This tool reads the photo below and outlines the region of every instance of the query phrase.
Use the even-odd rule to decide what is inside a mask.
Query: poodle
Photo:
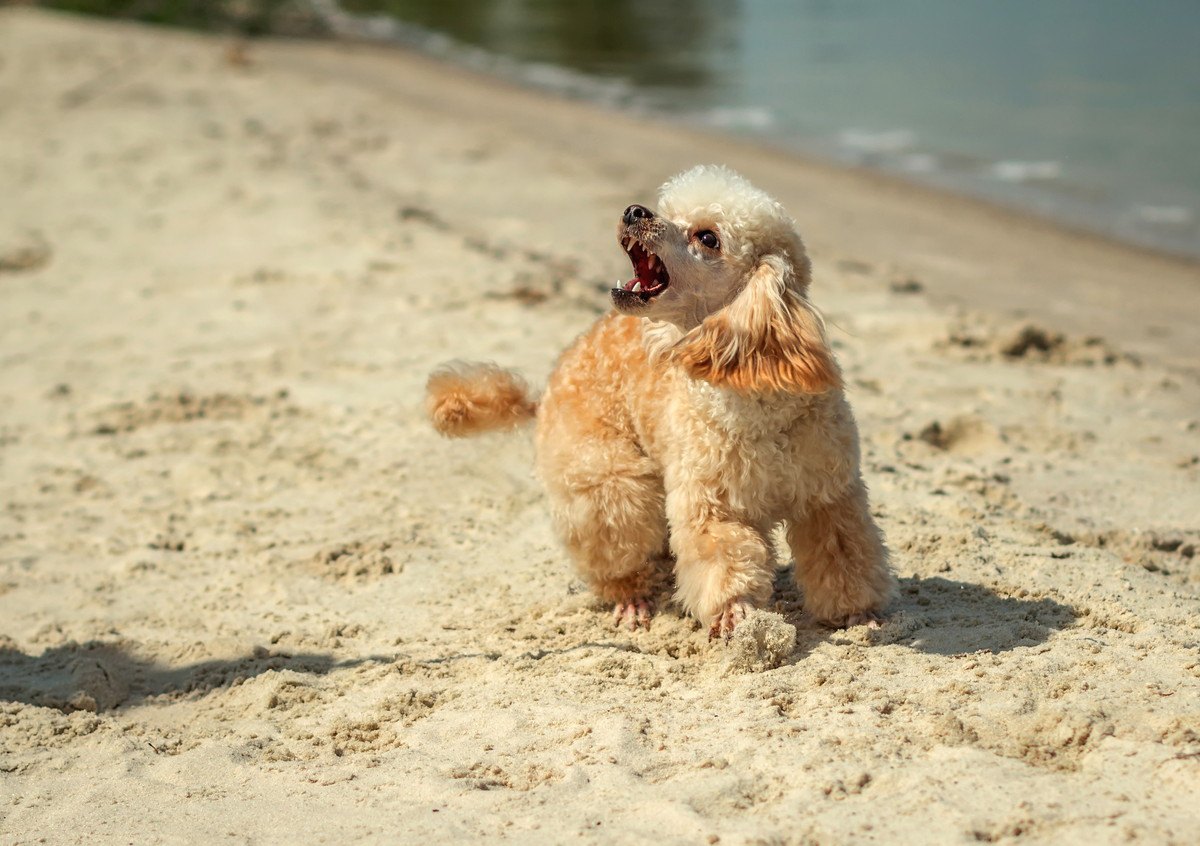
[[[563,353],[539,402],[518,375],[490,364],[450,364],[429,378],[427,407],[436,430],[449,437],[513,427],[536,418],[536,469],[549,497],[555,525],[579,571],[596,595],[614,604],[614,621],[634,629],[650,624],[659,561],[674,559],[675,600],[718,637],[728,637],[749,611],[770,601],[776,569],[771,539],[774,528],[783,523],[807,613],[830,626],[877,625],[895,585],[882,535],[872,517],[861,473],[857,430],[821,318],[809,301],[810,262],[793,222],[780,204],[725,167],[699,166],[670,179],[661,189],[656,211],[635,203],[624,211],[616,233],[635,270],[633,279],[610,292],[614,310],[599,320]]]

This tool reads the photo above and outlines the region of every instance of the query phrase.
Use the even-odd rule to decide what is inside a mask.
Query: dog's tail
[[[537,403],[530,395],[529,386],[518,374],[489,363],[452,362],[440,367],[431,374],[427,383],[426,408],[434,428],[446,437],[463,437],[498,429],[512,429],[531,420],[536,414]]]

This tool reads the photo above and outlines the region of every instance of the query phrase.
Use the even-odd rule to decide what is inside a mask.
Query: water
[[[344,34],[404,42],[476,67],[573,96],[749,136],[997,201],[1144,245],[1200,257],[1200,2],[1187,0],[924,0],[577,0],[342,0],[317,0],[334,30]]]

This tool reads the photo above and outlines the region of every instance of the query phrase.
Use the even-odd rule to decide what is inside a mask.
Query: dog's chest
[[[796,508],[797,504],[821,495],[834,476],[841,475],[838,465],[844,463],[830,437],[826,401],[819,397],[748,397],[700,383],[689,390],[679,417],[688,421],[686,435],[677,441],[676,470],[681,481],[691,480],[719,491],[729,506],[752,515],[777,518]]]

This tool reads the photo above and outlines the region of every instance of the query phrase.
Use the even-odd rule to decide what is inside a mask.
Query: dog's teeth
[[[648,257],[647,264],[648,268],[653,269],[656,267],[658,261],[657,256],[652,254]]]
[[[631,289],[632,293],[633,292],[637,293],[642,291],[640,280],[634,283]]]

